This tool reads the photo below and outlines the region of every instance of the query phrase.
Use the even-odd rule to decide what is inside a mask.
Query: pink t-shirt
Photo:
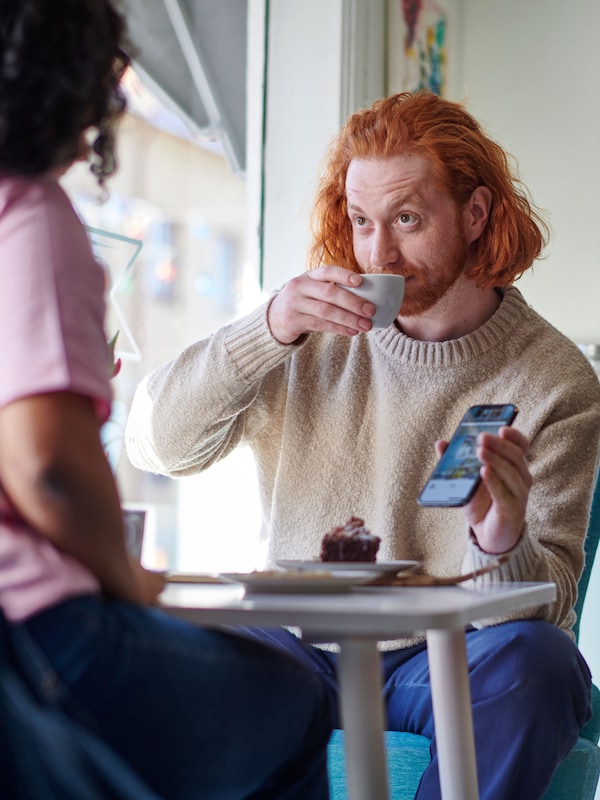
[[[0,409],[18,399],[42,393],[67,390],[93,398],[100,421],[105,421],[110,411],[109,357],[104,328],[104,273],[94,258],[87,235],[68,198],[56,180],[48,178],[28,178],[0,175]],[[9,621],[20,621],[71,596],[100,591],[97,579],[79,562],[58,550],[48,540],[29,528],[10,505],[0,483],[0,605]]]

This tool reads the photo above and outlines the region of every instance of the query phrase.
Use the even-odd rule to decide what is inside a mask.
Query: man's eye
[[[416,216],[408,212],[403,212],[399,215],[398,220],[401,224],[406,225],[414,223],[416,220]]]

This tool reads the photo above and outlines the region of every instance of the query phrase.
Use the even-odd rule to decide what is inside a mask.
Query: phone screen
[[[480,480],[479,472],[481,465],[475,454],[478,435],[483,432],[497,433],[500,428],[512,423],[517,413],[517,407],[511,404],[504,405],[480,405],[469,408],[451,439],[448,446],[419,496],[418,501],[421,506],[461,506],[467,503],[475,492]]]

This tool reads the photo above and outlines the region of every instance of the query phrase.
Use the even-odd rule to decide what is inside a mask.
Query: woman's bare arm
[[[119,494],[99,438],[99,425],[91,400],[71,392],[58,392],[28,397],[11,403],[0,410],[0,481],[12,505],[32,528],[84,564],[98,579],[106,594],[125,600],[147,603],[154,602],[162,587],[162,578],[145,570],[127,555]]]

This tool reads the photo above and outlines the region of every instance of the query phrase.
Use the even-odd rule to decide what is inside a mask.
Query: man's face
[[[423,156],[407,154],[388,158],[355,159],[350,163],[346,180],[348,214],[352,224],[354,254],[363,272],[385,272],[403,275],[406,279],[405,294],[401,312],[402,316],[414,316],[430,309],[446,294],[464,270],[468,255],[468,247],[460,211],[451,197],[434,184],[429,161]]]

